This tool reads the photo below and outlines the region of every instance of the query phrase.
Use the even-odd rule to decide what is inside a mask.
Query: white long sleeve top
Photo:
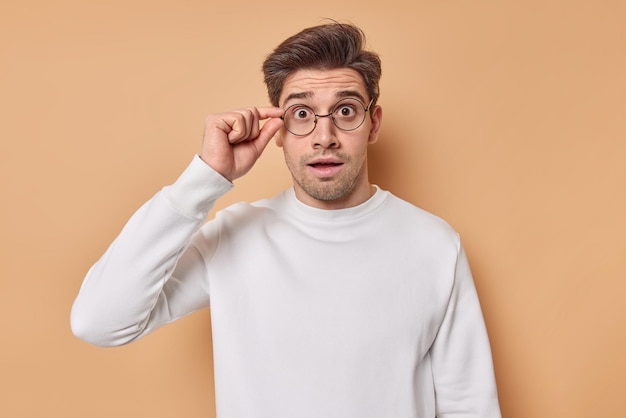
[[[298,201],[292,188],[268,200],[237,204],[219,212],[214,220],[204,223],[212,204],[233,185],[196,157],[176,183],[160,191],[134,214],[120,234],[88,273],[72,309],[72,329],[79,338],[100,346],[124,345],[193,311],[210,306],[213,335],[217,418],[495,418],[500,416],[489,343],[475,287],[459,237],[444,221],[380,189],[361,206],[331,211],[312,208]]]

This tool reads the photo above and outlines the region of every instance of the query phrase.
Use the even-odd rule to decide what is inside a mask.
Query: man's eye
[[[335,111],[335,115],[343,118],[348,117],[354,116],[356,114],[356,110],[354,106],[347,104],[341,104]]]
[[[304,120],[304,119],[308,119],[311,117],[312,113],[310,109],[300,107],[302,108],[297,108],[293,110],[293,115],[295,119]]]

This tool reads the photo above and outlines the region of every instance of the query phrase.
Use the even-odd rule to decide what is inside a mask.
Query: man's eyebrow
[[[366,99],[357,91],[353,90],[345,90],[335,93],[336,97],[341,98],[353,97],[359,99],[361,102],[366,103]]]
[[[305,91],[301,92],[295,92],[288,95],[285,99],[283,103],[287,103],[291,100],[298,99],[305,99],[313,96],[313,92],[311,91]]]

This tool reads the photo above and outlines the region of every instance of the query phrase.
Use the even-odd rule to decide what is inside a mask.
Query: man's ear
[[[282,128],[278,130],[278,132],[274,135],[274,139],[277,146],[281,148],[283,147],[283,137],[284,131]]]
[[[379,133],[381,127],[383,114],[381,106],[376,105],[370,110],[372,126],[369,134],[368,143],[372,144],[377,142]]]

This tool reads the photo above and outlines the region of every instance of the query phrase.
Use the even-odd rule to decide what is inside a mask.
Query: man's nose
[[[318,115],[316,126],[313,132],[313,147],[335,148],[339,145],[336,135],[336,131],[337,129],[332,118],[331,113],[327,115]]]

